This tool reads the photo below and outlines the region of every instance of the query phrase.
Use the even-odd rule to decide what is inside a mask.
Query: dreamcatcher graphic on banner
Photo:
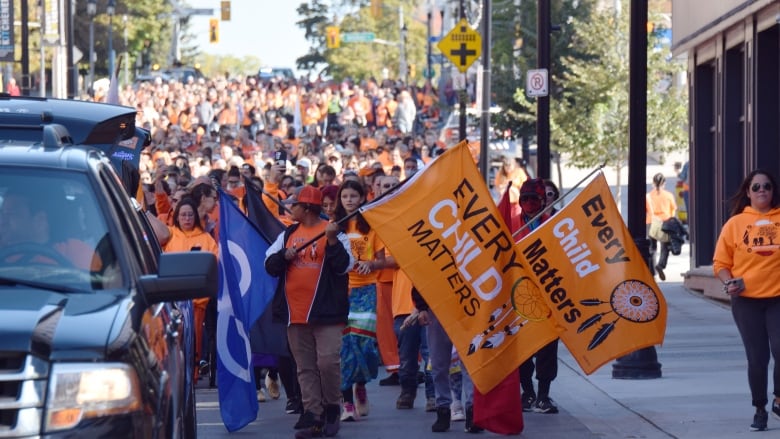
[[[653,321],[659,314],[660,308],[658,297],[652,288],[644,282],[637,280],[626,280],[618,284],[613,291],[608,302],[603,301],[597,298],[580,300],[583,306],[593,307],[608,303],[611,309],[607,311],[600,312],[590,317],[579,326],[577,333],[581,333],[599,323],[608,315],[613,313],[617,316],[611,321],[603,324],[595,333],[588,346],[588,350],[593,350],[607,339],[614,329],[617,323],[621,318],[635,323],[645,323]]]
[[[477,334],[470,342],[468,356],[480,349],[495,349],[504,343],[508,337],[515,335],[528,321],[543,321],[551,316],[551,311],[545,303],[540,291],[534,282],[528,276],[523,276],[513,283],[510,303],[505,303],[491,313],[485,330]],[[511,316],[515,317],[509,320]]]

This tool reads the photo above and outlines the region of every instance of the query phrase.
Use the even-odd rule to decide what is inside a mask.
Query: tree
[[[626,164],[628,152],[629,103],[628,89],[629,77],[628,42],[629,38],[628,15],[610,8],[593,9],[592,15],[585,19],[572,18],[570,25],[576,32],[572,42],[576,51],[584,55],[579,57],[568,56],[561,61],[564,69],[562,76],[554,75],[552,81],[563,88],[561,99],[551,99],[551,148],[568,155],[571,165],[581,168],[593,168],[605,162],[617,171],[619,188],[620,169]],[[668,47],[661,46],[657,34],[650,34],[648,42],[648,93],[647,118],[649,151],[666,152],[684,149],[687,144],[687,89],[673,85],[685,66],[672,58]],[[535,110],[521,89],[514,94],[517,102],[534,114]],[[622,11],[628,11],[627,0],[622,0]]]
[[[155,0],[117,0],[116,5],[116,11],[112,21],[113,47],[116,53],[120,54],[127,50],[130,59],[122,62],[134,66],[136,59],[141,56],[145,40],[153,41],[151,48],[151,60],[153,64],[164,64],[169,51],[172,32],[172,27],[169,19],[163,19],[159,17],[169,17],[171,10],[170,2]],[[109,17],[107,16],[104,2],[98,2],[98,13],[95,19],[95,46],[96,60],[95,69],[97,75],[109,75],[108,68],[108,31]],[[89,48],[89,25],[90,19],[86,11],[86,2],[76,2],[76,14],[74,14],[74,23],[75,45],[81,48]],[[124,28],[125,24],[122,19],[124,14],[128,15],[127,27],[128,33],[128,43],[126,49],[124,42]],[[88,69],[89,59],[88,55],[82,58],[79,68],[85,71]]]
[[[529,137],[535,133],[535,118],[521,105],[515,99],[515,91],[525,87],[525,72],[537,66],[537,1],[496,0],[493,7],[493,34],[491,86],[495,103],[504,109],[497,119],[497,128],[501,131],[510,130],[514,137]],[[579,57],[576,49],[571,43],[575,30],[569,23],[571,17],[588,17],[594,6],[594,0],[553,0],[551,4],[551,19],[555,30],[550,34],[551,50],[551,72],[554,74],[566,71],[562,61],[566,56]],[[555,87],[550,91],[552,99],[559,99],[562,93],[562,87]]]
[[[313,0],[308,3],[301,4],[297,10],[302,19],[297,24],[304,29],[306,38],[311,42],[310,52],[297,60],[298,68],[310,70],[316,66],[326,63],[330,75],[335,79],[351,78],[357,80],[381,77],[383,70],[387,67],[390,77],[396,77],[399,70],[400,58],[400,51],[397,45],[401,35],[398,18],[399,6],[403,8],[408,31],[406,49],[407,64],[420,66],[424,66],[426,45],[426,25],[417,19],[417,0],[383,0],[381,12],[378,16],[373,16],[369,1],[343,0],[333,8],[340,11],[341,17],[328,18],[331,11],[321,0]],[[342,35],[347,32],[373,32],[377,42],[369,43],[341,43],[340,48],[327,48],[325,28],[329,26],[339,26]],[[409,78],[415,81],[419,78]]]

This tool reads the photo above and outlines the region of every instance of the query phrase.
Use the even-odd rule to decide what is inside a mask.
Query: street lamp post
[[[115,59],[113,45],[113,17],[115,13],[115,0],[109,0],[107,8],[107,14],[109,15],[108,38],[108,45],[109,77],[112,77],[114,70],[114,65]]]
[[[129,83],[129,66],[128,43],[128,18],[127,14],[124,14],[122,19],[123,19],[124,30],[123,28],[124,44],[124,79],[123,84],[125,85]]]
[[[88,0],[87,5],[87,13],[90,19],[89,32],[89,71],[87,83],[87,92],[91,95],[93,95],[94,73],[94,63],[95,59],[94,52],[94,21],[97,11],[97,0]]]

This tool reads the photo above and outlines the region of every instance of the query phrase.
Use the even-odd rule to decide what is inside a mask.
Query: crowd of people
[[[138,123],[152,131],[152,145],[141,153],[140,174],[147,209],[168,227],[164,250],[214,250],[218,232],[217,185],[239,202],[250,184],[261,189],[263,201],[287,228],[270,247],[265,260],[266,272],[281,279],[272,305],[275,320],[286,325],[290,357],[257,376],[258,400],[281,397],[276,377],[281,376],[288,401],[286,411],[300,415],[294,426],[299,438],[336,435],[342,422],[354,422],[371,413],[366,383],[378,378],[381,364],[388,375],[379,384],[400,386],[396,409],[413,409],[420,384],[425,384],[425,410],[437,413],[432,431],[448,431],[452,421],[464,421],[467,432],[482,431],[473,421],[473,386],[449,339],[414,287],[357,209],[394,188],[446,149],[431,124],[439,114],[436,91],[429,86],[420,89],[370,81],[360,84],[293,83],[281,81],[262,84],[251,78],[244,80],[191,81],[185,84],[157,81],[122,90],[120,102],[138,108]],[[213,361],[206,339],[213,336],[207,303],[196,305],[197,356],[203,366]],[[502,186],[511,180],[516,194],[528,175],[510,158],[493,183]],[[551,402],[540,388],[540,400]]]

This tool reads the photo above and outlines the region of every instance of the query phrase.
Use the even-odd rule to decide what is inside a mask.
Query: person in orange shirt
[[[518,164],[515,158],[509,157],[501,157],[502,165],[496,174],[494,180],[494,189],[501,197],[507,189],[509,192],[509,200],[512,205],[519,203],[519,189],[528,178],[528,176],[522,168]],[[512,186],[508,188],[509,182],[512,182]]]
[[[171,237],[162,249],[166,252],[207,251],[218,257],[218,245],[212,236],[203,230],[195,201],[190,197],[186,197],[179,201],[173,214],[173,226],[169,226]],[[193,299],[196,359],[202,362],[208,362],[208,357],[203,348],[203,325],[205,321],[207,307],[210,300],[209,298]],[[195,368],[195,381],[198,377],[199,368]]]
[[[398,372],[400,365],[398,343],[393,327],[392,299],[393,295],[393,280],[396,269],[392,268],[382,268],[377,277],[377,302],[376,313],[377,340],[383,365],[389,376],[379,381],[380,387],[400,384]],[[379,196],[390,191],[400,183],[398,177],[388,176],[384,176],[375,178],[378,182],[377,188]]]
[[[771,411],[774,417],[780,418],[780,286],[775,275],[780,269],[780,247],[777,243],[777,238],[780,234],[780,194],[775,176],[758,168],[747,175],[729,201],[730,217],[722,227],[717,241],[713,258],[713,273],[723,284],[724,293],[730,297],[732,314],[744,345],[747,359],[747,377],[755,413],[750,429],[754,431],[763,431],[767,429],[768,414],[766,406],[769,401],[767,395],[770,356],[774,358],[773,381],[773,397],[771,401]]]
[[[300,439],[323,436],[333,436],[338,432],[340,423],[341,375],[340,353],[342,348],[342,335],[349,315],[348,274],[355,263],[347,236],[339,230],[338,224],[321,219],[322,197],[320,191],[312,186],[304,186],[292,207],[292,216],[296,221],[280,234],[266,252],[265,266],[268,273],[280,279],[272,304],[274,320],[287,322],[287,335],[291,352],[297,364],[298,379],[301,389],[304,411],[300,424],[302,428],[295,436]],[[301,246],[313,240],[312,244],[305,248]]]
[[[349,288],[350,317],[343,340],[341,373],[342,377],[341,387],[343,400],[342,421],[356,421],[359,417],[368,415],[369,409],[365,383],[377,377],[378,373],[379,355],[376,344],[376,316],[377,298],[376,285],[378,271],[384,268],[384,245],[362,216],[357,210],[366,200],[366,189],[359,183],[349,180],[343,182],[338,193],[335,218],[342,223],[350,242],[352,255],[357,261],[349,273]]]
[[[674,216],[677,209],[676,202],[672,193],[664,189],[666,180],[663,174],[658,173],[653,176],[653,184],[654,188],[646,194],[646,209],[647,213],[646,222],[648,225],[652,223],[653,217],[665,221]],[[670,251],[670,242],[660,242],[660,255],[657,262],[654,266],[656,273],[663,282],[666,279],[664,271],[666,267]],[[650,237],[651,249],[651,256],[654,260],[654,256],[659,246],[659,241]]]

